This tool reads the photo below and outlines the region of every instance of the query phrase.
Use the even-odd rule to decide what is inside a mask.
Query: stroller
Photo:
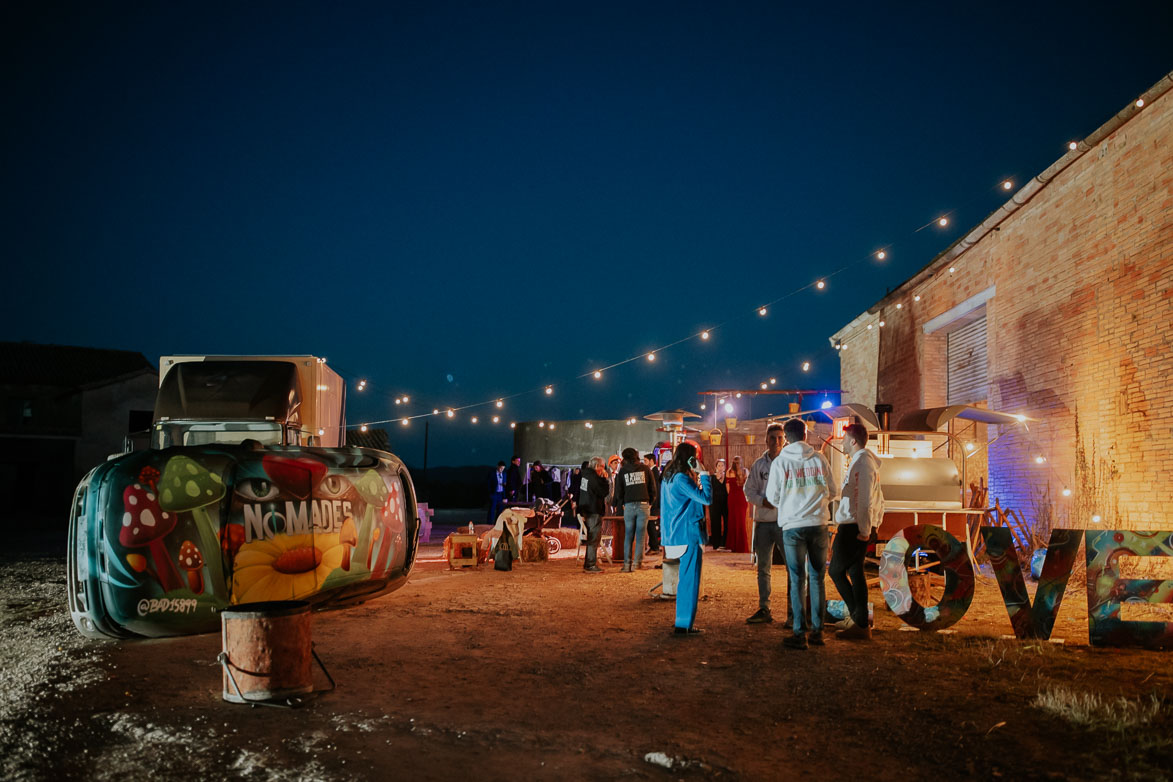
[[[555,536],[542,534],[544,530],[561,527],[565,508],[571,500],[568,496],[557,502],[544,498],[537,498],[533,505],[533,516],[527,520],[523,534],[527,536],[542,536],[545,540],[549,555],[557,554],[562,548],[562,542]]]

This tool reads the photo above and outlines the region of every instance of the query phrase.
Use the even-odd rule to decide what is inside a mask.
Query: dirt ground
[[[1066,595],[1055,633],[1066,645],[1002,639],[1011,628],[993,580],[980,580],[974,605],[952,634],[905,632],[873,588],[877,628],[872,643],[829,640],[826,647],[794,652],[781,647],[782,624],[748,626],[743,621],[756,607],[756,581],[747,555],[705,553],[699,637],[671,637],[673,603],[648,598],[660,570],[586,575],[571,556],[497,573],[491,568],[449,571],[430,547],[403,589],[355,608],[315,615],[314,644],[337,681],[337,689],[294,711],[223,703],[216,635],[136,642],[87,642],[74,631],[65,608],[63,560],[31,557],[0,560],[0,776],[6,779],[512,779],[1073,779],[1166,779],[1173,769],[1173,657],[1163,652],[1089,649],[1084,601],[1079,585]],[[1111,698],[1162,698],[1152,723],[1135,730],[1085,729],[1031,705],[1040,692],[1054,685]],[[784,613],[785,569],[774,568],[774,611]]]

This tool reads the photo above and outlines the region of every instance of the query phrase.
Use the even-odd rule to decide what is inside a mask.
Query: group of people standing
[[[848,617],[840,623],[838,636],[845,639],[870,639],[864,559],[868,545],[873,542],[883,514],[878,458],[866,449],[867,431],[861,424],[847,426],[842,446],[849,463],[841,485],[836,487],[827,458],[806,442],[806,424],[793,418],[784,424],[771,424],[766,431],[767,450],[748,471],[743,494],[753,510],[759,608],[746,622],[759,625],[773,622],[770,602],[773,549],[783,550],[789,577],[788,633],[782,645],[795,650],[824,644],[823,616],[825,611],[824,577],[826,573],[832,500],[840,500],[833,517],[837,527],[829,572],[848,609]],[[694,635],[702,632],[695,624],[705,532],[705,507],[712,504],[714,480],[698,460],[696,447],[686,442],[678,446],[663,476],[661,506],[664,555],[680,562],[674,635]]]
[[[586,554],[584,560],[584,570],[589,573],[603,573],[597,562],[597,553],[602,534],[602,520],[609,510],[615,515],[621,513],[624,519],[624,562],[622,573],[641,569],[645,548],[645,533],[650,532],[647,539],[652,551],[659,547],[658,525],[649,524],[649,520],[656,516],[660,502],[659,478],[656,471],[654,458],[650,453],[641,458],[635,448],[622,449],[620,464],[609,475],[606,461],[601,457],[595,457],[582,464],[579,477],[576,513],[583,523],[586,534]]]

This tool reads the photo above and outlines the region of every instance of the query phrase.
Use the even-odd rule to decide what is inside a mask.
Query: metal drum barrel
[[[223,700],[235,703],[275,700],[308,694],[313,691],[311,663],[312,658],[311,616],[308,602],[302,601],[271,601],[243,604],[225,609],[222,613]]]

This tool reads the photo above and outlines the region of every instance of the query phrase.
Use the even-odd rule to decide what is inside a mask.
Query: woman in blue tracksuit
[[[674,633],[678,635],[700,634],[701,630],[693,626],[699,597],[702,550],[705,541],[704,526],[704,507],[712,502],[712,488],[709,474],[698,461],[695,445],[685,442],[677,446],[672,460],[665,470],[661,487],[662,544],[665,558],[676,558],[680,559],[679,580],[676,599],[676,615]]]

